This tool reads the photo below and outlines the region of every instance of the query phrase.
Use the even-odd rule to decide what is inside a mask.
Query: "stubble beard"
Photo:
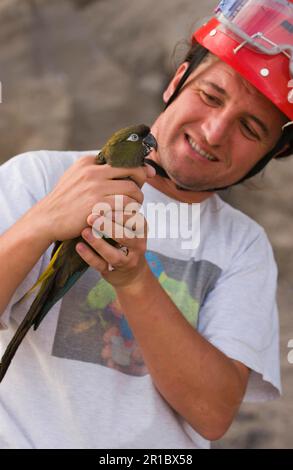
[[[212,182],[191,180],[191,178],[186,177],[182,176],[182,172],[174,167],[174,165],[168,163],[171,161],[176,162],[176,157],[169,153],[170,159],[169,158],[165,160],[166,164],[164,166],[165,170],[168,174],[170,178],[174,183],[176,187],[176,189],[181,190],[195,192],[207,191],[214,187]],[[184,157],[187,158],[189,157]]]

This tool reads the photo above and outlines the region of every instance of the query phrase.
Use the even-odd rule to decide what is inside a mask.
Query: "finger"
[[[147,167],[147,165],[137,167],[125,168],[120,168],[113,167],[107,164],[100,166],[96,165],[97,171],[103,171],[105,178],[111,180],[116,179],[131,178],[140,188],[144,184],[147,178],[150,171]]]
[[[114,239],[115,237],[115,230],[116,226],[123,227],[126,234],[130,233],[130,238],[132,239],[136,237],[139,238],[145,237],[147,234],[147,223],[145,218],[142,213],[137,211],[133,212],[124,210],[126,211],[120,212],[116,211],[112,213],[108,213],[104,215],[104,222],[108,223],[108,227],[112,221],[112,229],[114,232]]]
[[[148,164],[145,164],[146,171],[148,179],[149,178],[151,178],[155,176],[156,175],[156,171],[154,167]]]
[[[142,191],[134,181],[130,180],[123,180],[117,179],[119,180],[107,180],[103,189],[105,196],[110,196],[118,194],[122,194],[126,196],[130,197],[141,203],[143,202],[144,196]],[[98,191],[101,192],[101,186]]]
[[[108,263],[95,251],[89,246],[87,244],[79,242],[76,246],[76,250],[79,255],[87,264],[101,273],[108,270]]]
[[[92,233],[92,229],[86,229],[82,231],[82,236],[99,255],[101,257],[107,262],[106,271],[109,264],[113,266],[118,267],[125,266],[128,262],[128,257],[125,252],[116,247],[115,247],[108,243],[105,239],[101,238],[95,238]],[[89,252],[87,256],[90,256]]]
[[[146,238],[148,229],[146,221],[142,214],[139,213],[134,216],[124,214],[115,212],[112,216],[108,213],[107,216],[98,217],[92,224],[93,231],[93,235],[98,237],[102,234],[109,238],[111,238],[121,244],[127,243],[133,244],[134,239],[139,238]]]
[[[141,210],[141,204],[134,199],[128,196],[122,195],[117,195],[113,196],[106,196],[103,200],[99,202],[93,207],[92,212],[88,217],[88,224],[91,225],[95,219],[99,216],[105,215],[109,213],[121,212],[125,212],[125,214],[135,214]]]
[[[76,166],[84,166],[91,165],[95,164],[95,155],[87,155],[78,159],[74,164]]]
[[[78,159],[74,164],[75,166],[80,167],[91,166],[95,165],[95,169],[94,171],[101,171],[101,167],[107,179],[121,179],[129,177],[140,187],[143,185],[146,179],[155,176],[156,170],[151,165],[147,164],[139,167],[127,168],[116,168],[111,166],[107,164],[100,166],[95,164],[96,160],[96,155],[87,155]]]

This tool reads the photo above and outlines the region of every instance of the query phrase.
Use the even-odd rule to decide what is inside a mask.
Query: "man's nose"
[[[217,150],[221,149],[224,154],[223,159],[224,157],[226,165],[228,168],[231,164],[231,161],[229,141],[232,129],[232,123],[228,116],[220,113],[211,113],[205,117],[201,127],[203,137],[211,149]]]

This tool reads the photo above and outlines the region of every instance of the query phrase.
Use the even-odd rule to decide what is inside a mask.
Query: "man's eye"
[[[221,103],[221,102],[218,98],[203,91],[201,91],[201,95],[203,99],[207,104],[214,105],[220,105]]]
[[[242,127],[245,133],[249,135],[249,136],[254,138],[258,140],[260,139],[258,134],[253,130],[250,127],[245,121],[241,121]]]

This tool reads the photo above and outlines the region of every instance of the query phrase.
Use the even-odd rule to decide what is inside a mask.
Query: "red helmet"
[[[293,0],[222,0],[215,12],[215,16],[194,33],[192,38],[229,65],[239,73],[280,109],[293,122]]]

